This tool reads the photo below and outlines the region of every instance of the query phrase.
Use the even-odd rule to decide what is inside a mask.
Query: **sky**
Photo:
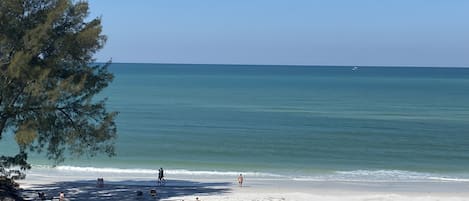
[[[469,67],[469,0],[463,0],[234,0],[89,0],[90,8],[90,17],[102,17],[103,33],[109,37],[105,47],[95,55],[97,61],[108,61],[111,57],[113,62],[148,63],[188,63],[221,64],[310,65],[386,66],[420,66]]]

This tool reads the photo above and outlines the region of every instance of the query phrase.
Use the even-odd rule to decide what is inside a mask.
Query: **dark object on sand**
[[[137,196],[143,196],[143,192],[141,191],[137,191]]]
[[[150,195],[154,197],[158,196],[157,195],[157,191],[155,189],[151,189],[153,190],[150,190]]]
[[[97,187],[101,187],[100,188],[104,187],[104,179],[102,178],[97,178]]]
[[[46,197],[44,192],[38,192],[38,196],[40,200],[46,200]]]

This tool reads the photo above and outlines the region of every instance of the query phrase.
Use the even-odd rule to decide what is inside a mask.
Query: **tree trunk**
[[[5,128],[6,123],[8,119],[9,118],[7,118],[3,116],[1,116],[0,123],[0,140],[2,139],[2,135]]]

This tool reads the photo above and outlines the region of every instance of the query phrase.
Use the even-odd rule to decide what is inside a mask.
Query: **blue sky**
[[[465,0],[296,0],[140,0],[136,1],[120,0],[90,0],[91,17],[101,16],[103,20],[104,32],[108,37],[107,46],[96,55],[97,61],[105,61],[112,57],[114,62],[167,63],[259,64],[330,65],[431,66],[469,66],[469,1]]]

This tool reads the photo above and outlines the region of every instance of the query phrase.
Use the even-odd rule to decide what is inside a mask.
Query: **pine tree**
[[[5,175],[5,168],[13,166],[19,166],[23,169],[28,169],[27,154],[33,152],[43,153],[51,160],[57,163],[62,161],[69,156],[94,156],[99,153],[104,153],[110,156],[114,155],[114,141],[116,137],[116,128],[114,120],[117,112],[108,112],[105,107],[105,99],[97,101],[95,96],[113,80],[113,76],[107,69],[109,63],[101,65],[94,64],[93,54],[102,48],[106,40],[105,36],[101,34],[102,30],[100,17],[85,22],[88,15],[88,3],[83,1],[59,0],[0,0],[0,140],[3,135],[12,134],[18,145],[18,154],[14,156],[0,156],[0,169]]]

